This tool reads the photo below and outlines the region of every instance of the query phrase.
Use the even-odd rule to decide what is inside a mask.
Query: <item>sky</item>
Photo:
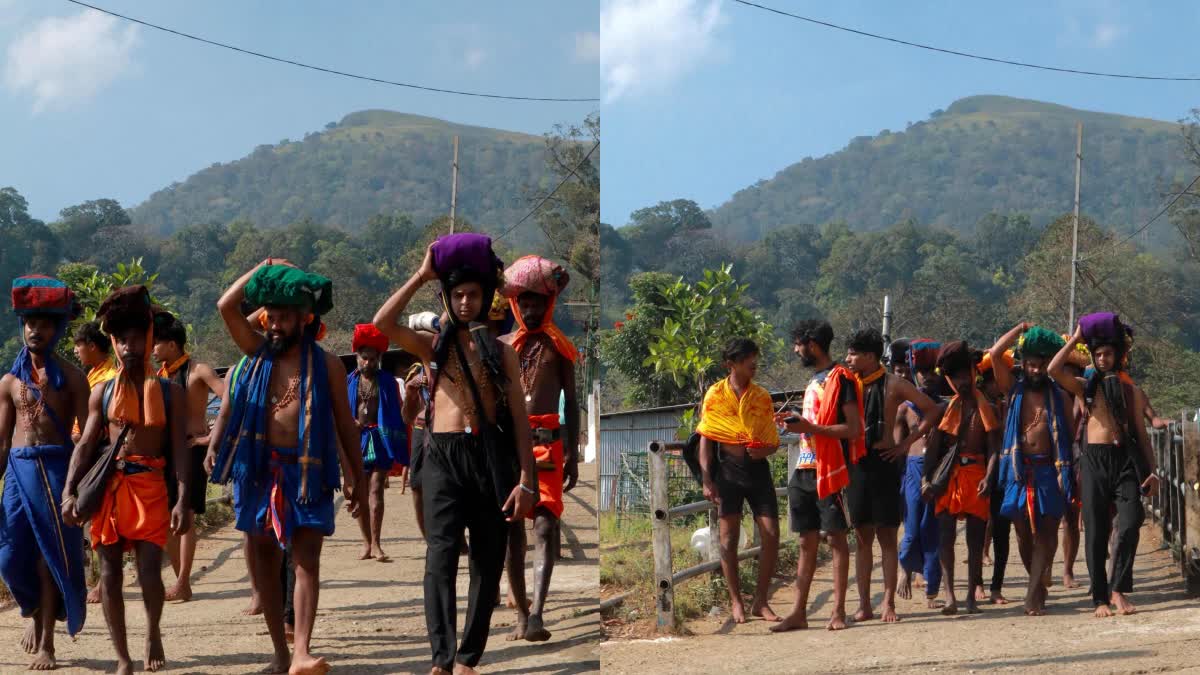
[[[0,0],[0,123],[5,139],[0,156],[0,187],[13,186],[28,200],[33,217],[53,221],[61,209],[90,199],[113,198],[128,208],[138,205],[152,193],[217,162],[230,162],[248,154],[258,145],[299,138],[357,110],[379,108],[540,135],[558,124],[580,123],[599,103],[512,102],[431,93],[348,79],[271,62],[203,44],[99,14],[63,0]],[[297,2],[91,0],[90,4],[184,32],[289,59],[374,77],[445,88],[537,97],[599,98],[599,0],[531,0],[513,4],[444,0]]]
[[[995,94],[1047,101],[1084,109],[1176,121],[1200,105],[1200,82],[1181,83],[1120,80],[1044,72],[929,52],[820,27],[724,0],[602,0],[600,24],[605,154],[602,169],[601,219],[617,227],[627,224],[630,212],[670,199],[693,199],[704,208],[717,207],[733,194],[809,156],[818,157],[843,149],[853,137],[900,129],[965,96]],[[1013,0],[1004,3],[843,1],[757,0],[759,4],[866,31],[981,55],[1086,70],[1192,77],[1200,76],[1194,45],[1200,25],[1200,4],[1185,1]]]

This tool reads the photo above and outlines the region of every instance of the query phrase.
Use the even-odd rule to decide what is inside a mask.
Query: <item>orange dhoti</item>
[[[960,519],[968,515],[977,517],[985,521],[990,518],[990,499],[986,496],[978,496],[979,484],[986,478],[986,466],[982,457],[960,457],[958,465],[953,469],[947,490],[937,501],[936,514],[948,513]]]
[[[536,437],[538,428],[550,432],[561,431],[558,413],[540,415],[529,415],[529,423],[535,435],[533,449],[535,462],[539,464],[552,464],[554,468],[538,468],[537,473],[539,488],[539,500],[536,506],[546,508],[556,519],[560,519],[564,508],[563,499],[564,452],[561,437],[547,443],[539,443]],[[527,517],[531,519],[536,516],[532,509]]]
[[[167,459],[131,455],[119,459],[118,467],[110,480],[102,503],[91,524],[90,539],[93,548],[124,542],[124,550],[131,550],[135,541],[145,541],[164,548],[167,540],[170,520],[166,485],[163,472]]]

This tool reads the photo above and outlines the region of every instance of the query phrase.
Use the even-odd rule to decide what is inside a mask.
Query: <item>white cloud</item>
[[[1099,23],[1094,29],[1091,41],[1093,46],[1100,48],[1105,48],[1111,45],[1117,40],[1122,37],[1127,33],[1127,29],[1121,25],[1113,23]]]
[[[1129,33],[1129,27],[1123,16],[1125,12],[1123,7],[1108,0],[1063,0],[1058,7],[1063,16],[1064,27],[1058,37],[1058,43],[1065,47],[1084,47],[1094,49],[1105,49],[1114,45]]]
[[[585,32],[575,34],[574,57],[576,61],[587,63],[598,62],[600,59],[600,36],[598,32]]]
[[[464,61],[467,67],[473,70],[478,68],[485,62],[487,55],[483,49],[479,48],[469,48],[464,55]]]
[[[132,53],[139,41],[138,26],[124,25],[119,19],[91,10],[86,10],[80,14],[64,18],[51,17],[41,20],[30,30],[16,38],[8,47],[3,80],[10,90],[32,94],[34,113],[87,100],[124,74],[132,65]]]
[[[606,102],[613,102],[621,97],[663,88],[702,61],[714,49],[714,32],[724,22],[719,0],[607,0],[601,8],[600,59]]]

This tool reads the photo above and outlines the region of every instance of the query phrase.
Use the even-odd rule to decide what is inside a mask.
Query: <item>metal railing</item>
[[[1156,462],[1159,488],[1155,496],[1145,500],[1147,511],[1154,523],[1160,528],[1163,545],[1171,550],[1190,595],[1200,594],[1200,422],[1188,421],[1185,413],[1178,422],[1172,422],[1166,429],[1149,429]]]

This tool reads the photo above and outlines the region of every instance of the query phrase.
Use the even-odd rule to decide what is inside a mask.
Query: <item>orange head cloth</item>
[[[530,255],[519,259],[504,271],[504,285],[501,292],[509,301],[517,326],[513,342],[513,348],[519,352],[530,335],[540,333],[547,335],[560,355],[572,362],[577,360],[578,354],[574,345],[553,321],[554,308],[558,296],[568,283],[569,275],[562,267],[540,256]],[[548,297],[547,309],[540,326],[531,329],[526,325],[519,309],[518,297],[524,292],[531,292]]]
[[[761,386],[751,383],[739,399],[727,377],[711,386],[706,393],[702,406],[701,420],[697,428],[699,434],[716,442],[729,445],[744,445],[748,447],[777,447],[779,443],[778,429],[774,421],[771,395]]]
[[[118,354],[116,335],[129,330],[145,329],[145,350],[143,356],[143,374],[141,383],[132,380],[122,359],[116,358],[117,369],[108,411],[108,418],[129,424],[153,427],[165,427],[167,419],[163,395],[160,383],[150,362],[154,343],[154,326],[149,294],[145,286],[133,286],[117,289],[105,299],[97,312],[102,328],[112,337],[114,353]]]
[[[849,446],[850,461],[855,464],[866,455],[865,432],[861,386],[854,375],[841,364],[836,364],[826,378],[815,423],[820,426],[832,426],[837,424],[841,395],[841,386],[855,386],[858,391],[857,402],[859,427]],[[817,492],[819,498],[824,498],[845,488],[850,481],[840,440],[830,436],[812,435],[817,467]]]
[[[984,374],[993,369],[993,364],[990,352],[984,352],[983,357],[977,367],[980,374]],[[1011,371],[1015,364],[1014,358],[1012,350],[1008,350],[1003,355],[1001,361],[1002,365],[1006,370]]]
[[[950,375],[971,368],[973,374],[972,354],[966,342],[962,341],[953,341],[943,345],[938,354],[937,365],[938,372],[942,374],[955,395],[948,404],[939,426],[942,431],[954,435],[959,435],[962,412],[962,395],[955,387]],[[980,419],[983,423],[986,431],[990,432],[999,426],[994,413],[983,394],[973,384],[973,377],[970,394],[975,401]]]

